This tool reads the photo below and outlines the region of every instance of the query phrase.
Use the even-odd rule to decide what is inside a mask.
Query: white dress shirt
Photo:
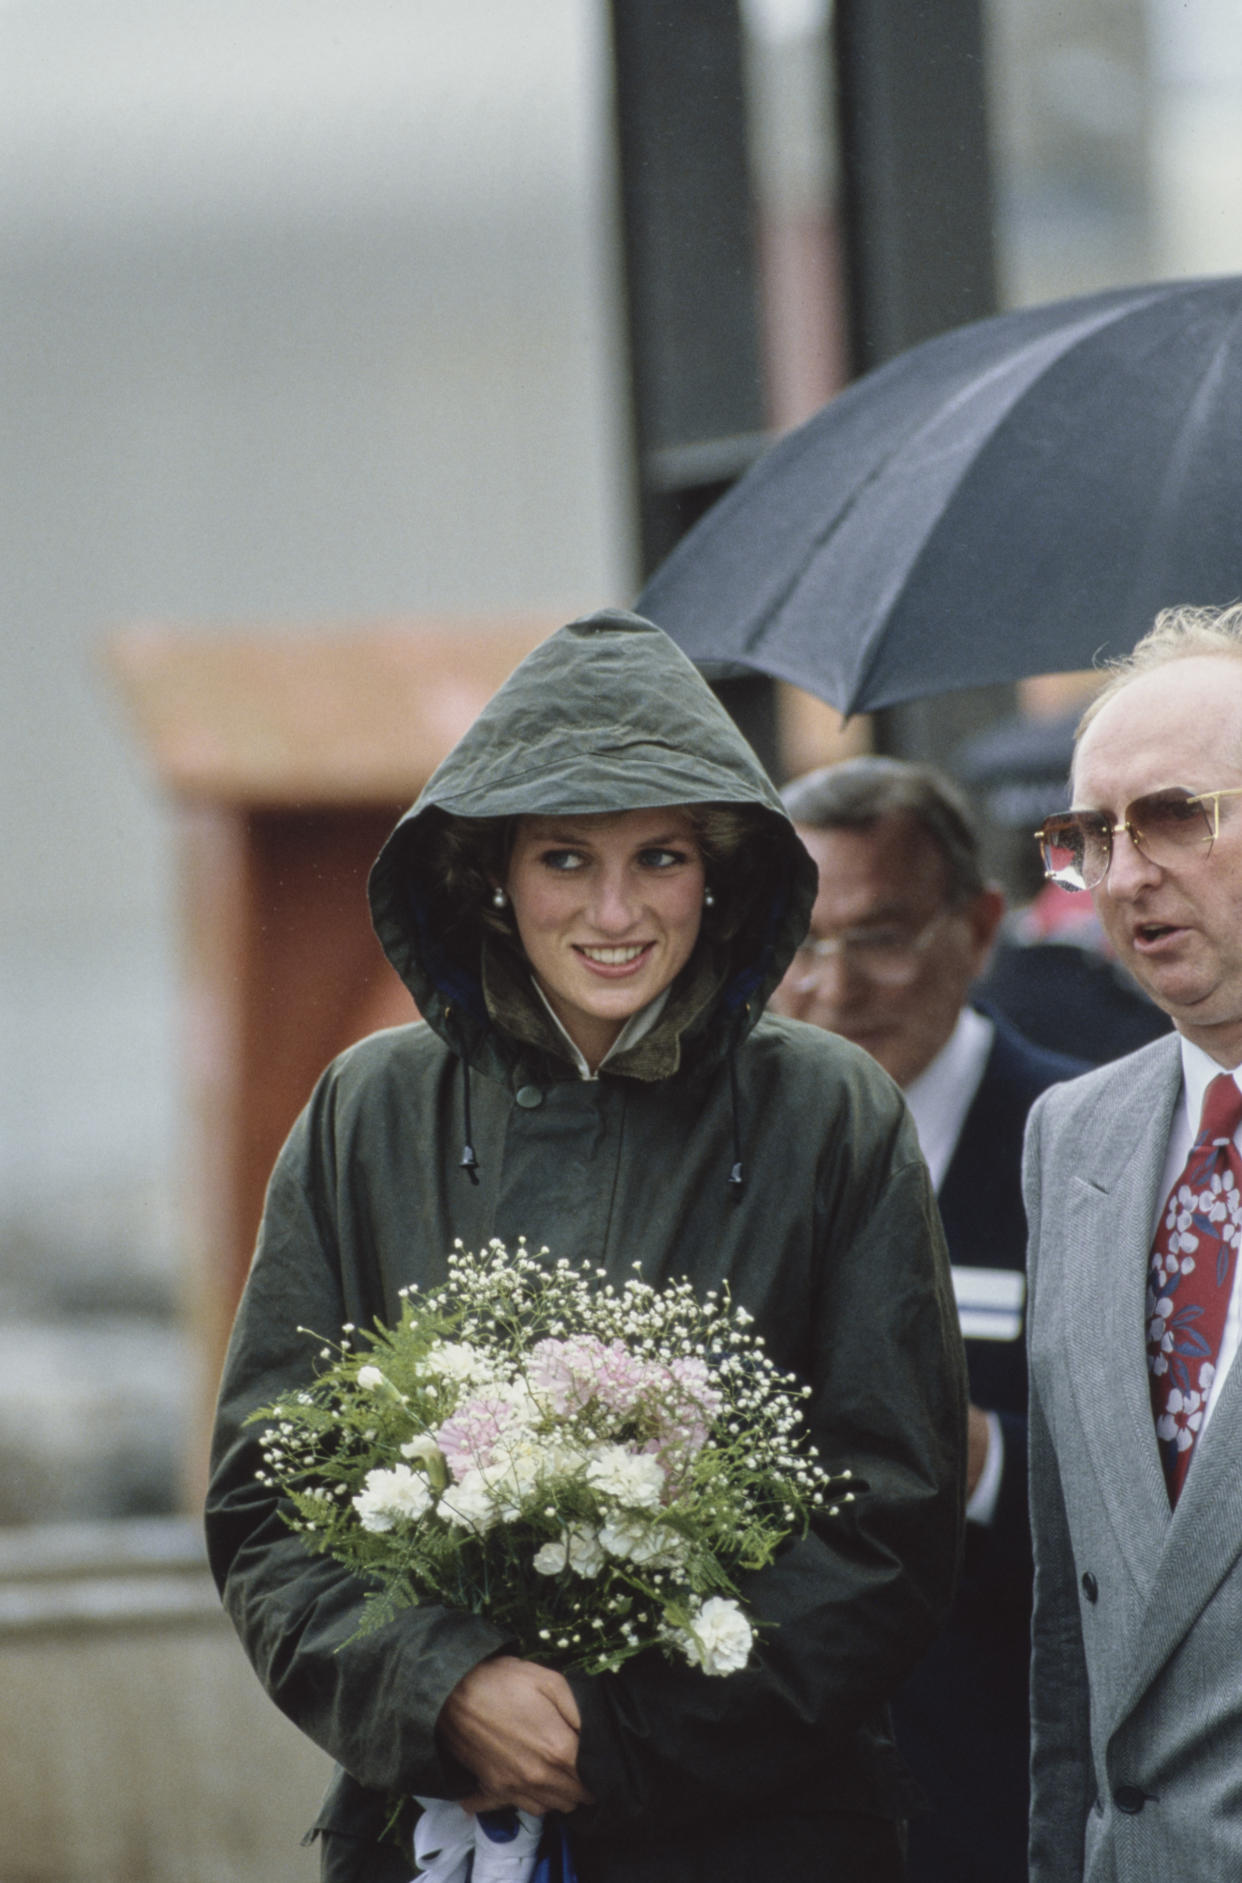
[[[664,1010],[671,992],[671,983],[641,1009],[627,1019],[618,1036],[600,1062],[601,1069],[613,1057],[639,1041],[654,1027]],[[593,1081],[598,1075],[598,1069],[593,1072],[586,1058],[555,1012],[538,981],[531,975],[531,984],[568,1048],[580,1078],[585,1081]]]
[[[1151,1234],[1152,1245],[1170,1191],[1182,1170],[1198,1132],[1205,1094],[1212,1079],[1225,1070],[1203,1050],[1182,1036],[1180,1043],[1183,1075],[1182,1092],[1174,1113]],[[1213,1380],[1205,1405],[1201,1430],[1206,1428],[1223,1382],[1235,1358],[1242,1336],[1242,1299],[1239,1288],[1239,1272],[1236,1268]],[[1235,1082],[1242,1086],[1242,1065],[1231,1070]],[[1242,1149],[1242,1125],[1235,1134],[1235,1143]]]
[[[994,1023],[972,1008],[964,1007],[945,1046],[904,1091],[936,1192],[940,1192],[966,1117],[981,1082],[994,1037]],[[985,1412],[989,1431],[988,1452],[982,1472],[966,1507],[967,1520],[987,1525],[994,1518],[1004,1467],[1004,1443],[999,1417],[991,1410]]]
[[[914,1120],[920,1145],[937,1193],[941,1188],[966,1117],[981,1082],[994,1035],[994,1023],[972,1008],[964,1007],[948,1040],[927,1067],[903,1091]]]

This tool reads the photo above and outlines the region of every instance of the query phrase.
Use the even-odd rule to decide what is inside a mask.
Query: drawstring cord
[[[457,1038],[457,1052],[462,1071],[463,1089],[464,1137],[459,1166],[468,1176],[473,1185],[479,1184],[479,1164],[473,1144],[473,1132],[472,1127],[469,1058],[459,1032]],[[451,1005],[445,1008],[446,1021],[451,1014]]]
[[[463,1051],[460,1055],[463,1078],[464,1138],[460,1166],[467,1174],[473,1184],[477,1186],[479,1182],[478,1170],[479,1166],[473,1143],[470,1096],[470,1066],[466,1055]]]
[[[734,1159],[728,1180],[729,1193],[734,1203],[740,1202],[746,1179],[742,1159],[740,1120],[740,1107],[735,1056],[735,1041],[730,1039],[727,1055],[730,1089],[733,1149]]]

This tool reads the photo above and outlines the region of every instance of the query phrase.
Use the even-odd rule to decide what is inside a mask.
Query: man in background
[[[867,756],[811,773],[788,786],[783,799],[821,873],[810,933],[771,1004],[775,1010],[839,1033],[868,1050],[905,1091],[938,1195],[953,1267],[971,1386],[967,1546],[963,1581],[947,1628],[892,1709],[900,1749],[932,1802],[910,1825],[909,1883],[1022,1883],[1026,1876],[1029,1736],[1028,1674],[1031,1562],[1027,1508],[1024,1322],[1026,1225],[1021,1194],[1022,1139],[1028,1109],[1042,1090],[1085,1069],[1082,1063],[1035,1047],[1001,1018],[970,1006],[969,988],[983,970],[1004,911],[1004,898],[982,876],[977,835],[968,806],[952,784],[929,767]]]

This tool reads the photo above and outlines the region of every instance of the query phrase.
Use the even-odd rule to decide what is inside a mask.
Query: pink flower
[[[633,1356],[621,1341],[615,1339],[600,1351],[597,1379],[597,1395],[604,1405],[616,1414],[624,1416],[633,1410],[644,1390],[646,1370],[642,1361]]]
[[[528,1379],[532,1392],[548,1401],[558,1417],[576,1413],[596,1399],[613,1414],[625,1415],[634,1407],[644,1384],[644,1368],[619,1339],[605,1345],[595,1336],[575,1336],[568,1339],[544,1339],[533,1347]]]
[[[679,1458],[683,1464],[701,1450],[723,1405],[722,1395],[712,1386],[707,1364],[696,1356],[674,1359],[668,1366],[654,1369],[649,1385],[649,1407],[657,1425],[657,1436],[650,1444],[670,1471],[675,1471]]]
[[[704,1436],[722,1409],[723,1399],[718,1389],[712,1385],[709,1370],[705,1361],[696,1357],[674,1359],[669,1368],[670,1374],[680,1389],[687,1407],[693,1409],[697,1418],[705,1422]]]
[[[614,1427],[634,1420],[643,1439],[639,1451],[657,1457],[667,1471],[682,1469],[705,1444],[724,1400],[713,1384],[706,1361],[691,1355],[660,1363],[635,1356],[619,1338],[606,1343],[592,1336],[575,1336],[565,1339],[544,1339],[533,1347],[527,1380],[532,1393],[559,1418],[572,1417],[591,1405],[611,1418]]]
[[[481,1396],[463,1401],[442,1425],[434,1436],[445,1457],[454,1480],[460,1482],[469,1470],[486,1468],[495,1461],[497,1450],[517,1416],[513,1405],[501,1399]]]

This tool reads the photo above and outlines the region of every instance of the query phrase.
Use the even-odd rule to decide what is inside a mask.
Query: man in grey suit
[[[1235,1365],[1242,1297],[1237,1287],[1242,1055],[1242,608],[1168,610],[1095,700],[1078,731],[1071,812],[1048,819],[1041,834],[1048,873],[1069,887],[1089,890],[1117,955],[1173,1021],[1177,1032],[1037,1100],[1027,1133],[1025,1185],[1031,1239],[1029,1255],[1030,1477],[1036,1580],[1032,1672],[1032,1883],[1193,1883],[1242,1877],[1242,1366]]]

